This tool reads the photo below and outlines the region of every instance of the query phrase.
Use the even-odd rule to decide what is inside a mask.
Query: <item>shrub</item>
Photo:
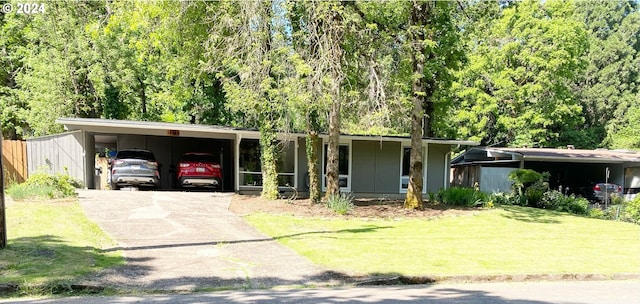
[[[571,196],[567,196],[562,205],[555,210],[573,213],[575,214],[586,215],[588,211],[589,202],[586,198]]]
[[[60,174],[52,175],[41,171],[30,175],[28,179],[24,183],[14,185],[7,189],[7,193],[15,200],[20,200],[33,197],[40,198],[59,198],[75,196],[76,194],[75,189],[82,187],[81,183],[70,176],[65,171],[65,174]]]
[[[637,196],[632,200],[625,204],[624,209],[622,213],[622,219],[626,221],[638,224],[640,224],[640,195],[638,196]]]
[[[548,177],[548,173],[542,174],[530,169],[519,169],[509,172],[508,179],[513,182],[513,190],[519,194],[523,194],[526,188],[528,188],[536,184],[542,185]]]
[[[531,186],[526,189],[525,193],[526,205],[531,207],[540,208],[545,208],[542,204],[542,199],[545,193],[548,193],[544,190],[537,186]]]
[[[327,200],[327,207],[333,211],[341,215],[344,215],[348,213],[355,207],[353,203],[353,196],[346,194],[342,193],[339,195],[331,195]]]
[[[577,214],[588,214],[588,207],[589,203],[586,199],[579,197],[572,196],[567,196],[558,191],[552,190],[554,191],[548,191],[543,194],[538,207],[540,208],[559,211],[563,212],[567,212]]]
[[[462,187],[453,187],[446,189],[439,190],[438,197],[441,202],[448,205],[463,206],[467,207],[482,206],[488,201],[488,197],[485,193],[478,191],[472,188]]]
[[[605,219],[605,214],[601,209],[597,208],[591,208],[593,209],[589,209],[588,214],[589,217],[594,218],[601,219]]]

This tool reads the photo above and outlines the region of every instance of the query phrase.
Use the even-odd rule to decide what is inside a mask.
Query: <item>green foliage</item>
[[[622,212],[623,216],[623,220],[638,224],[640,224],[640,196],[636,196],[634,199],[628,202],[624,205],[624,211]]]
[[[536,208],[552,210],[582,215],[586,215],[591,211],[595,217],[601,216],[594,211],[588,210],[589,201],[581,197],[577,197],[573,195],[567,196],[557,191],[548,191],[535,187],[531,187],[526,190],[524,196],[516,193],[505,194],[503,193],[496,193],[490,196],[489,200],[494,202],[499,205],[513,205]]]
[[[469,207],[476,207],[485,205],[488,200],[488,196],[484,193],[476,190],[472,188],[462,187],[453,187],[446,189],[442,189],[438,192],[437,196],[440,201],[445,204],[449,205]]]
[[[603,210],[598,208],[591,208],[590,210],[589,208],[587,215],[591,218],[601,219],[605,219],[605,214]]]
[[[23,184],[16,184],[7,189],[7,193],[15,200],[21,200],[35,197],[44,199],[72,197],[76,195],[76,189],[82,187],[81,183],[67,174],[57,174],[53,175],[43,172],[38,172],[30,175]]]
[[[459,137],[507,146],[555,146],[570,144],[581,147],[639,148],[640,96],[640,12],[637,1],[469,1],[462,3],[447,1],[414,2],[394,1],[319,2],[285,1],[188,1],[102,1],[76,2],[53,1],[47,4],[47,14],[3,14],[0,19],[0,121],[4,137],[16,138],[60,132],[62,127],[53,122],[58,117],[90,117],[258,127],[268,119],[276,130],[327,132],[328,105],[333,101],[341,101],[341,131],[362,134],[410,134],[412,97],[421,98],[427,136]],[[417,71],[417,62],[423,64],[422,72]]]
[[[589,34],[589,51],[583,56],[588,64],[585,72],[578,80],[574,88],[577,96],[582,102],[585,124],[576,130],[579,134],[589,130],[599,130],[591,138],[599,146],[606,146],[619,149],[640,148],[637,135],[638,111],[637,103],[640,86],[640,78],[636,77],[640,71],[639,65],[640,59],[638,55],[640,48],[638,37],[640,33],[640,12],[638,8],[638,3],[634,1],[614,0],[610,1],[575,1],[576,11],[574,15],[575,20],[584,23]]]
[[[276,164],[277,158],[275,135],[274,131],[267,128],[264,125],[260,130],[261,138],[260,136],[261,158],[262,170],[263,174],[262,197],[269,200],[274,200],[278,198],[279,190],[278,192],[277,168]]]
[[[579,197],[573,196],[575,195],[567,196],[559,192],[554,190],[545,192],[540,200],[540,208],[565,212],[576,214],[584,215],[588,214],[588,208],[589,202],[585,198]]]
[[[455,123],[448,124],[457,128],[459,136],[481,141],[482,145],[496,144],[513,146],[554,145],[558,143],[563,132],[581,124],[582,108],[571,90],[573,82],[582,73],[586,64],[582,56],[587,51],[588,41],[584,24],[573,19],[574,2],[525,0],[502,6],[496,1],[488,2],[482,1],[470,2],[472,16],[460,20],[470,20],[461,26],[466,29],[479,24],[479,30],[465,31],[469,63],[457,76],[458,80],[454,85],[456,110],[448,112]]]
[[[349,213],[355,206],[353,203],[353,197],[348,194],[342,193],[338,195],[331,195],[327,198],[326,202],[327,208],[341,215],[345,215]]]
[[[499,193],[494,193],[490,195],[489,200],[490,201],[494,202],[494,204],[499,205],[515,205],[522,206],[527,205],[521,203],[522,200],[520,196],[516,194],[511,193],[507,193],[497,192]]]
[[[538,207],[543,195],[548,189],[548,185],[545,180],[548,180],[548,173],[541,174],[531,169],[518,169],[509,173],[508,177],[513,183],[513,189],[516,194],[518,194],[519,206],[524,198],[527,206]]]

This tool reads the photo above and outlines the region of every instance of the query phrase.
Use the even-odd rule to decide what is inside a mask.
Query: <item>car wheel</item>
[[[111,189],[114,190],[119,190],[119,188],[117,184],[111,184]]]

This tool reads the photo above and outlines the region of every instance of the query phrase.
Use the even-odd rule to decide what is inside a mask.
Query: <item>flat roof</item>
[[[62,124],[66,130],[82,130],[94,133],[109,134],[124,134],[189,137],[235,139],[238,134],[245,138],[259,138],[259,131],[250,129],[211,125],[184,124],[178,123],[121,120],[109,119],[82,118],[61,118],[56,120],[56,122]],[[398,141],[405,142],[410,141],[410,137],[396,136],[359,135],[341,134],[342,139],[368,140],[375,141],[381,140],[390,141]],[[480,145],[478,142],[463,140],[431,138],[424,137],[423,142],[429,143],[474,146]],[[289,137],[305,137],[307,134],[299,133],[279,133],[281,139],[285,139]],[[319,136],[323,138],[328,137],[327,133]]]
[[[467,163],[481,161],[486,161],[502,159],[509,157],[513,160],[536,161],[574,162],[607,163],[640,162],[640,153],[636,151],[610,150],[602,149],[589,150],[585,149],[530,148],[508,148],[486,147],[474,147],[465,152],[466,156],[462,155],[454,161],[458,163]]]
[[[624,151],[600,149],[593,150],[579,149],[564,149],[542,148],[497,148],[494,150],[498,150],[521,154],[525,160],[551,160],[555,159],[564,160],[598,160],[615,162],[616,161],[622,162],[627,161],[631,161],[640,162],[640,154],[634,151]]]

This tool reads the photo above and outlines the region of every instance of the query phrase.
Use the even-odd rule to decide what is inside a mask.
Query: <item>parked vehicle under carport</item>
[[[135,149],[125,149],[117,152],[114,158],[109,160],[111,176],[110,179],[110,186],[112,190],[117,190],[123,187],[142,187],[156,189],[160,181],[159,166],[153,153],[149,150]]]
[[[177,166],[177,183],[180,188],[205,188],[220,189],[223,177],[222,174],[221,167],[212,154],[206,153],[198,153],[190,152],[183,155]]]

